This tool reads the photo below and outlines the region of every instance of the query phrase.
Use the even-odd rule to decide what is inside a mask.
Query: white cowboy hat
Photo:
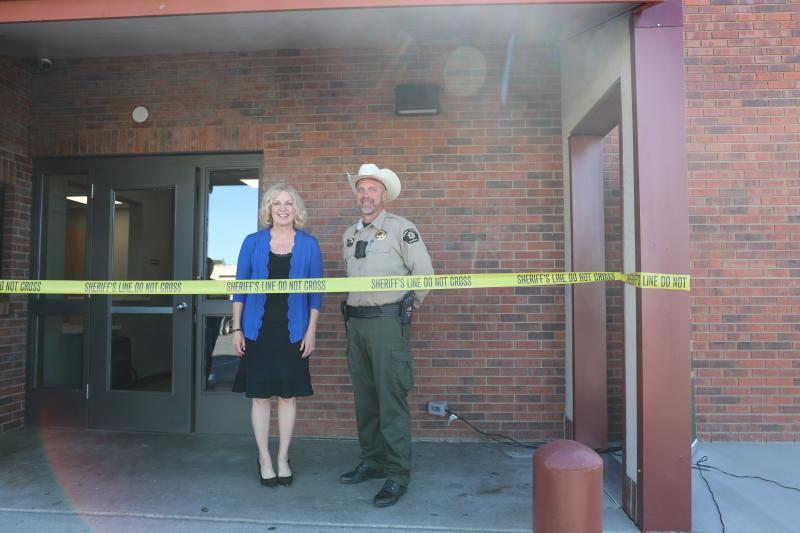
[[[388,195],[387,201],[391,201],[395,199],[399,196],[401,189],[401,183],[397,175],[391,170],[387,168],[380,169],[374,164],[369,163],[361,165],[357,174],[353,175],[347,174],[352,189],[356,193],[356,185],[359,180],[363,178],[371,178],[380,181],[386,188]]]

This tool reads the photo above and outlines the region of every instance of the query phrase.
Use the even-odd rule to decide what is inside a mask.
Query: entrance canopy
[[[570,38],[619,15],[639,8],[649,2],[601,2],[588,4],[569,1],[539,2],[517,2],[512,5],[492,5],[488,2],[443,2],[395,1],[352,2],[346,1],[310,2],[171,2],[161,10],[153,10],[157,3],[137,1],[109,5],[105,2],[83,1],[65,3],[48,0],[28,0],[0,6],[0,54],[19,57],[75,58],[210,52],[238,52],[269,49],[380,47],[401,49],[410,44],[437,44],[466,41],[476,45],[503,42],[513,35],[519,44],[557,42]],[[373,7],[351,7],[357,4]]]
[[[243,152],[265,163],[246,166],[265,183],[279,178],[294,181],[317,209],[324,251],[337,269],[341,227],[352,222],[352,200],[343,173],[368,159],[402,172],[404,196],[395,205],[426,231],[437,268],[450,274],[471,271],[604,271],[605,262],[603,155],[612,143],[619,154],[614,186],[619,192],[620,255],[626,272],[686,273],[688,265],[688,216],[681,4],[671,0],[642,11],[656,2],[529,2],[328,0],[127,2],[26,0],[0,3],[0,56],[11,56],[30,85],[29,153],[40,159],[49,156],[182,156]],[[418,405],[446,394],[475,410],[504,409],[496,430],[533,428],[548,438],[566,437],[606,447],[606,295],[600,286],[584,291],[570,289],[443,295],[423,309],[419,327]],[[644,530],[687,530],[691,525],[688,295],[625,288],[624,296],[624,359],[618,358],[619,404],[624,400],[624,508]],[[419,80],[444,84],[442,113],[410,118],[396,111],[397,86]],[[325,416],[335,411],[347,393],[341,365],[341,326],[329,312],[326,370],[329,376]],[[118,172],[96,187],[111,212],[110,190],[144,203],[162,202],[162,182],[138,182]],[[205,346],[201,332],[189,328],[174,352],[195,356],[194,378],[185,378],[185,390],[201,391],[203,360],[184,346]],[[113,324],[98,312],[112,333],[102,333],[93,354],[113,354]],[[195,252],[194,273],[200,273],[211,256],[202,252],[202,241]],[[154,112],[138,121],[135,111],[144,98]],[[70,393],[84,405],[90,390],[76,387]],[[105,175],[87,171],[84,188],[96,192],[92,180]],[[133,372],[121,372],[118,389],[126,389]],[[327,431],[342,431],[336,417],[329,417]],[[209,197],[215,177],[201,173]],[[70,175],[57,160],[53,176]],[[190,358],[185,369],[168,377],[190,376]],[[206,330],[224,334],[223,321]],[[192,303],[174,301],[178,314]],[[153,255],[146,266],[167,265]],[[133,184],[153,191],[130,193]],[[477,51],[456,54],[462,44]]]

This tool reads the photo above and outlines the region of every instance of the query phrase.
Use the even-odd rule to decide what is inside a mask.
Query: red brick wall
[[[687,85],[692,295],[692,349],[696,374],[697,429],[700,440],[797,440],[800,436],[800,2],[792,1],[764,3],[694,0],[684,4]]]
[[[624,408],[624,325],[623,302],[623,285],[618,283],[606,283],[606,316],[608,433],[609,441],[613,443],[622,441],[624,434],[625,413]],[[605,270],[609,272],[623,272],[622,255],[622,211],[620,162],[619,129],[615,127],[603,140],[604,219],[605,229]]]
[[[0,251],[0,278],[29,278],[29,257],[31,190],[31,163],[28,145],[28,130],[31,101],[31,77],[27,68],[23,63],[0,56],[0,155],[0,182],[5,188],[5,198],[2,237],[2,247]],[[25,380],[25,364],[27,335],[27,296],[0,295],[0,433],[23,425]]]
[[[404,180],[404,194],[392,208],[417,222],[429,243],[438,272],[563,269],[558,64],[549,50],[530,50],[516,58],[507,103],[500,100],[503,49],[485,50],[489,76],[476,96],[443,95],[443,115],[429,118],[396,118],[392,113],[392,88],[398,81],[440,81],[448,48],[424,48],[401,55],[371,50],[286,51],[60,62],[53,75],[35,78],[33,151],[36,155],[189,152],[251,149],[264,151],[267,180],[285,177],[300,187],[310,201],[313,228],[324,244],[327,276],[342,276],[337,242],[340,231],[357,217],[341,173],[369,160],[394,168]],[[684,3],[687,85],[692,288],[692,353],[696,372],[698,437],[708,440],[796,440],[800,434],[800,133],[800,5],[796,1],[759,4],[697,0]],[[474,436],[468,429],[444,428],[443,421],[421,414],[427,399],[444,399],[487,429],[529,439],[558,437],[563,406],[563,291],[474,290],[432,294],[414,328],[418,384],[411,398],[416,436]],[[15,239],[12,254],[6,240],[2,275],[26,276],[30,162],[25,145],[28,76],[17,64],[2,60],[0,70],[4,120],[0,126],[0,180],[11,185],[4,237]],[[352,435],[352,412],[343,355],[343,339],[333,296],[327,300],[314,371],[318,394],[302,406],[302,434]],[[20,424],[24,342],[24,299],[15,299],[0,324],[6,331],[0,356],[0,427]],[[138,103],[150,106],[152,120],[135,127],[129,113]],[[474,67],[459,69],[457,88],[480,70]],[[610,367],[610,392],[615,385],[615,362]],[[610,416],[618,408],[610,396]]]
[[[563,216],[559,71],[556,52],[548,48],[516,50],[506,100],[501,95],[505,47],[484,49],[486,77],[479,63],[457,66],[442,96],[442,114],[434,117],[398,117],[393,114],[394,87],[398,82],[429,81],[445,84],[444,66],[453,47],[415,48],[402,53],[376,50],[285,50],[254,53],[60,61],[54,73],[34,78],[33,146],[36,155],[190,152],[252,149],[263,150],[266,181],[285,179],[298,186],[310,206],[310,228],[322,241],[326,276],[343,276],[339,236],[358,216],[344,173],[367,161],[394,169],[403,180],[403,194],[390,208],[418,224],[439,273],[563,270]],[[451,407],[486,430],[528,440],[561,437],[564,403],[564,306],[563,288],[447,291],[431,293],[413,325],[416,387],[410,397],[415,437],[478,437],[459,422],[447,428],[445,420],[424,415],[428,399],[448,400]],[[317,395],[301,403],[297,430],[302,435],[353,436],[355,428],[337,294],[326,299],[312,370]],[[152,116],[144,125],[133,125],[129,115],[134,105],[147,105]],[[470,86],[476,87],[475,94],[462,94]]]

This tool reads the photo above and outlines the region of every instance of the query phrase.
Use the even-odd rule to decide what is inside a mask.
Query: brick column
[[[29,274],[29,253],[31,197],[31,163],[28,140],[31,94],[31,74],[22,62],[0,57],[0,122],[0,184],[4,189],[4,202],[2,206],[2,241],[0,245],[0,278],[27,278]],[[0,432],[23,426],[25,398],[25,363],[27,332],[27,295],[0,295]]]

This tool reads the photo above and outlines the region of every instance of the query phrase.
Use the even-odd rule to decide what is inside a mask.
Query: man
[[[354,393],[361,461],[355,469],[340,476],[340,483],[359,483],[369,479],[387,477],[386,481],[372,501],[376,507],[387,507],[395,504],[405,492],[410,480],[411,456],[410,414],[406,396],[413,383],[409,330],[411,306],[418,308],[428,291],[408,294],[404,291],[392,291],[350,293],[344,311],[347,330],[347,355]],[[400,180],[393,171],[370,164],[363,164],[356,175],[347,175],[361,212],[361,219],[345,231],[342,244],[347,277],[378,276],[433,275],[431,259],[416,227],[408,220],[385,211],[385,204],[397,198],[401,189]]]

